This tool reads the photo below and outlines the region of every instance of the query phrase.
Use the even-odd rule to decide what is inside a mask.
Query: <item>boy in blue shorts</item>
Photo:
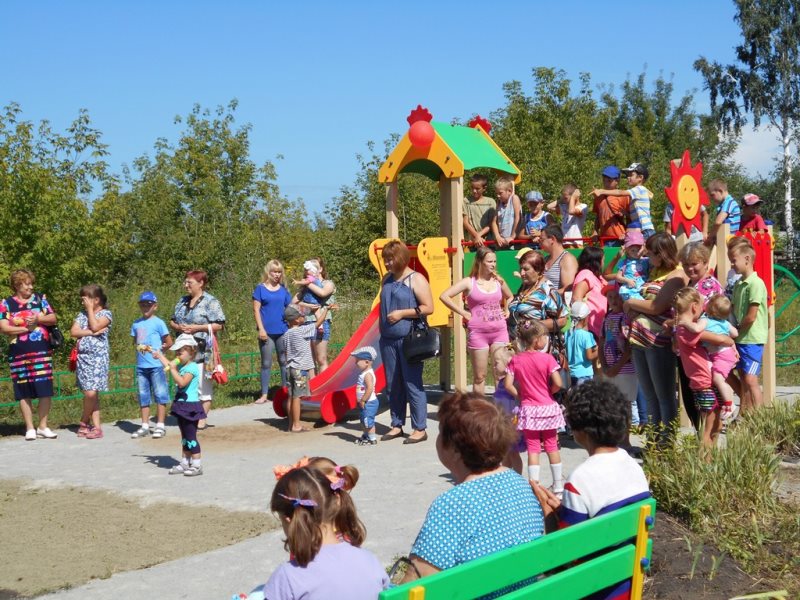
[[[373,363],[377,356],[376,350],[370,346],[363,346],[350,353],[354,358],[359,371],[356,387],[356,397],[360,411],[360,419],[364,430],[362,436],[355,443],[362,446],[373,446],[377,444],[377,438],[375,428],[375,419],[379,406],[379,402],[375,393],[376,379],[373,368]]]
[[[146,291],[141,294],[138,304],[143,316],[133,322],[131,329],[131,335],[137,351],[137,360],[136,375],[142,423],[139,429],[130,436],[135,439],[144,437],[151,433],[149,421],[150,415],[151,393],[157,404],[157,423],[151,434],[154,439],[162,438],[166,433],[165,423],[166,406],[169,401],[169,389],[165,372],[160,361],[152,355],[152,351],[161,352],[172,344],[172,339],[164,321],[155,316],[158,307],[156,295],[150,291]]]
[[[764,346],[767,342],[768,330],[767,301],[767,290],[763,281],[754,270],[755,251],[750,244],[738,244],[730,247],[728,254],[734,271],[742,277],[734,285],[733,296],[733,307],[739,334],[736,340],[736,346],[739,356],[738,368],[741,380],[741,411],[759,408],[764,403],[758,377],[760,372]]]

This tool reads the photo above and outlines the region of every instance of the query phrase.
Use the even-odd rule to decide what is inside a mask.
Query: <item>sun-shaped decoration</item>
[[[702,174],[703,170],[702,163],[698,162],[694,167],[691,166],[690,151],[686,149],[678,167],[673,160],[670,166],[671,174],[671,186],[664,189],[667,196],[674,209],[671,224],[672,235],[677,235],[681,224],[686,235],[691,235],[692,225],[698,230],[702,229],[700,207],[709,205],[708,197],[702,185]]]

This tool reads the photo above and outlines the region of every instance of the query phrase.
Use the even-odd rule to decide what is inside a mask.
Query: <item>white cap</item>
[[[172,346],[169,348],[171,351],[175,351],[186,346],[197,347],[198,343],[192,335],[184,333],[179,335]]]
[[[571,314],[572,318],[578,320],[585,319],[590,313],[590,309],[587,303],[580,301],[574,301],[571,307]]]

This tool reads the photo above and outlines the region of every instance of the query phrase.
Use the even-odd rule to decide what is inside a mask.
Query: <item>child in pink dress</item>
[[[553,393],[561,389],[562,382],[559,372],[559,365],[551,354],[542,351],[547,345],[549,335],[539,320],[522,320],[518,328],[518,338],[526,350],[515,355],[508,364],[505,380],[505,389],[520,401],[517,429],[524,432],[528,456],[528,479],[539,483],[539,456],[543,445],[549,459],[553,483],[552,490],[559,498],[563,490],[562,464],[558,444],[557,429],[566,425],[560,405],[554,400]]]

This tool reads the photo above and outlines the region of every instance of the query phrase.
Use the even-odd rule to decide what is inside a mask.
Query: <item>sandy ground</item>
[[[331,426],[317,426],[306,434],[289,434],[267,404],[243,406],[212,412],[212,427],[201,434],[204,475],[196,478],[166,475],[179,456],[179,431],[169,423],[166,438],[133,440],[129,436],[138,426],[134,421],[108,424],[103,440],[82,440],[69,430],[59,430],[59,440],[26,442],[20,437],[0,439],[3,467],[0,478],[7,501],[0,504],[0,531],[6,532],[15,521],[13,539],[29,539],[24,560],[13,560],[14,553],[4,553],[2,588],[24,592],[70,586],[45,597],[88,600],[112,597],[209,600],[229,597],[264,582],[278,564],[287,560],[279,529],[251,537],[272,520],[266,509],[274,483],[272,466],[292,463],[304,454],[329,456],[341,464],[355,464],[362,474],[353,496],[368,533],[365,545],[386,565],[409,550],[432,499],[453,485],[448,473],[438,460],[435,448],[437,393],[429,394],[429,442],[408,446],[397,440],[363,448],[351,443],[361,432],[357,421]],[[561,452],[567,476],[587,455],[570,441]],[[86,545],[103,558],[129,554],[124,562],[115,558],[87,568]],[[388,430],[389,416],[385,409],[378,417],[378,435]],[[93,505],[85,502],[90,492],[104,492]],[[542,468],[542,482],[549,485],[549,468]],[[31,512],[31,519],[18,519],[19,511]],[[27,494],[39,499],[36,512]],[[86,536],[86,531],[99,530],[97,535]],[[19,493],[19,485],[31,491]],[[202,546],[195,540],[206,537]],[[102,521],[102,527],[88,525]]]

